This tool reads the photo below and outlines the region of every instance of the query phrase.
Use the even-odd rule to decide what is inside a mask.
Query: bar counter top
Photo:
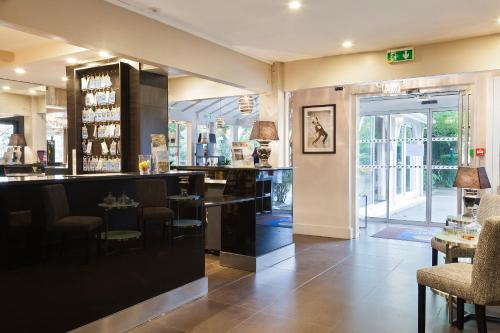
[[[273,167],[269,168],[249,167],[244,167],[224,166],[175,166],[174,168],[178,169],[179,170],[202,171],[212,170],[213,171],[223,171],[238,170],[249,171],[253,170],[260,171],[265,171],[288,170],[293,170],[293,167]]]
[[[44,175],[16,176],[0,177],[0,186],[14,184],[47,184],[56,183],[77,182],[107,180],[117,180],[150,178],[174,176],[187,175],[194,175],[203,173],[197,170],[189,171],[174,170],[167,173],[160,174],[142,175],[138,173],[110,173],[92,174],[70,175]]]

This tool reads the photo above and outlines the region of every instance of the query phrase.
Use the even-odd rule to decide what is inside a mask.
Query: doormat
[[[394,227],[386,227],[386,228],[371,236],[371,237],[378,238],[399,240],[408,241],[418,242],[429,243],[434,236],[435,231],[424,229],[417,229]]]
[[[291,215],[278,215],[270,214],[268,215],[264,214],[262,215],[257,217],[257,224],[265,226],[276,227],[292,228],[293,224],[292,223]]]

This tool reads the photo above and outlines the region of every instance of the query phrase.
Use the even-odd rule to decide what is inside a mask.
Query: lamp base
[[[259,158],[260,164],[259,162],[258,167],[263,168],[271,168],[273,167],[269,164],[268,160],[271,154],[271,149],[269,146],[269,142],[271,141],[263,140],[257,140],[261,146],[257,148],[257,154]]]

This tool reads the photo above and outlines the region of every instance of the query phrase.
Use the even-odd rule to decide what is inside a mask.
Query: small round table
[[[453,233],[442,231],[434,235],[434,240],[441,242],[445,244],[446,252],[445,263],[447,264],[451,263],[451,249],[457,247],[473,249],[477,249],[478,240],[478,236],[471,240],[462,239],[459,233]],[[449,295],[438,291],[438,293],[448,298],[448,313],[449,323],[452,324],[454,323],[454,313],[453,315],[454,307],[454,303],[453,298]]]
[[[116,210],[131,209],[139,207],[139,203],[134,201],[123,203],[118,202],[112,203],[101,203],[97,205],[104,209],[104,222],[105,230],[102,234],[104,235],[105,243],[105,254],[108,249],[108,240],[123,241],[133,239],[139,239],[141,235],[141,232],[136,230],[115,230],[109,231],[109,216],[111,211]]]
[[[199,201],[201,200],[199,195],[194,195],[188,194],[190,195],[176,195],[166,196],[170,207],[170,202],[175,201],[177,210],[177,218],[175,221],[175,225],[172,220],[171,227],[171,232],[172,238],[178,238],[183,236],[173,237],[174,227],[198,227],[202,225],[202,221],[198,219],[198,211],[197,209],[196,219],[180,219],[180,203],[183,202]],[[200,206],[203,207],[203,202]]]

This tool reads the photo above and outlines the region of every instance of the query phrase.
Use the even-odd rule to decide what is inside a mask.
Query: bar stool
[[[153,221],[160,221],[162,224],[162,237],[165,238],[166,227],[169,222],[171,225],[174,215],[174,211],[167,207],[167,190],[165,181],[161,179],[146,179],[142,180],[135,180],[137,201],[139,202],[139,220],[142,230],[143,243],[145,246],[145,237],[147,224]]]
[[[98,250],[100,253],[101,237],[101,228],[103,221],[101,217],[89,216],[71,216],[65,188],[62,184],[46,186],[42,188],[47,221],[46,230],[49,244],[45,244],[50,246],[50,235],[56,233],[60,233],[62,237],[61,248],[61,253],[63,249],[66,234],[84,234],[86,238],[85,258],[87,263],[89,261],[90,249],[90,241],[93,235],[98,241]]]

